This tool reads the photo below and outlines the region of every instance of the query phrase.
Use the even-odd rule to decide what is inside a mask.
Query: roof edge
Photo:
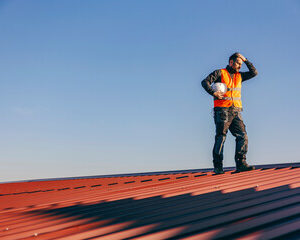
[[[177,174],[181,173],[202,172],[209,172],[213,170],[213,168],[206,168],[202,169],[196,169],[178,170],[164,171],[148,172],[117,174],[100,175],[86,176],[69,177],[51,178],[40,179],[22,180],[16,181],[0,182],[1,183],[8,183],[29,182],[49,181],[68,180],[84,179],[103,178],[122,177],[137,176],[158,175]],[[272,164],[254,165],[256,169],[280,168],[291,167],[300,167],[300,162],[295,162],[297,163],[290,163]],[[235,167],[224,167],[224,170],[227,171],[235,170]]]

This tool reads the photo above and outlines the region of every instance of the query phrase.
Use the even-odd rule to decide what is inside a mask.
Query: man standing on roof
[[[256,169],[252,166],[249,166],[246,162],[246,155],[248,148],[248,139],[245,126],[242,119],[241,113],[242,109],[241,92],[242,82],[252,78],[257,75],[257,71],[253,64],[249,61],[240,53],[234,53],[229,59],[229,65],[224,69],[216,70],[207,76],[201,83],[203,87],[208,93],[214,97],[214,120],[216,128],[215,143],[213,149],[213,159],[214,171],[216,174],[220,174],[224,173],[223,168],[223,150],[224,144],[228,130],[229,129],[232,134],[236,139],[235,159],[237,172],[248,171]],[[239,71],[244,61],[249,70],[248,72],[239,72]],[[228,90],[223,92],[212,86],[222,85],[220,87]]]

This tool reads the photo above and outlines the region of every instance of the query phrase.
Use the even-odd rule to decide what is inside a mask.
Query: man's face
[[[236,72],[240,72],[239,71],[243,63],[242,59],[241,58],[237,58],[235,61],[231,60],[230,61],[229,66],[233,68]]]

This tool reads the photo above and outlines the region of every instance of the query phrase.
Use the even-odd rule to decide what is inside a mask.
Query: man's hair
[[[238,52],[234,53],[234,54],[230,56],[229,61],[230,62],[232,60],[235,62],[238,57],[239,57],[239,53]]]

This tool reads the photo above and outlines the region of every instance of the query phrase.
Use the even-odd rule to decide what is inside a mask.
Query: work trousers
[[[245,125],[242,118],[240,109],[233,107],[227,108],[214,108],[214,118],[216,129],[215,142],[213,150],[213,159],[214,163],[219,164],[217,163],[222,163],[223,159],[223,149],[226,138],[227,133],[229,129],[232,134],[236,139],[235,160],[237,162],[240,160],[246,160],[246,154],[248,150],[248,139]]]

